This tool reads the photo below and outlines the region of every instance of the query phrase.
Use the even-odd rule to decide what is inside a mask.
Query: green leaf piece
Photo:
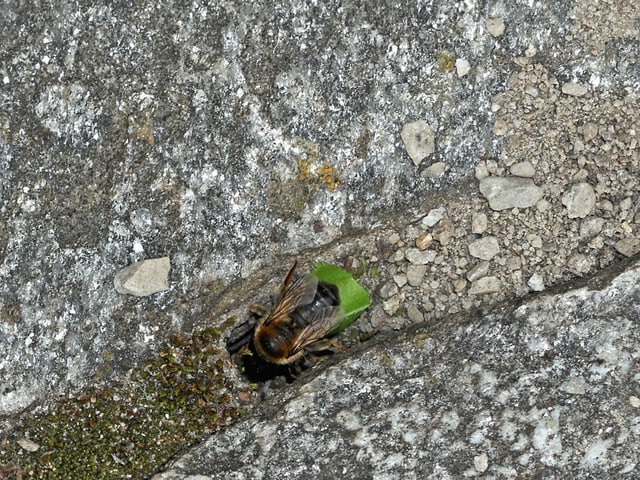
[[[338,333],[344,330],[358,318],[370,304],[370,297],[367,291],[345,270],[335,265],[324,263],[316,263],[314,267],[313,274],[321,281],[333,284],[337,286],[339,293],[342,307],[345,314],[343,319],[332,329],[332,333]]]

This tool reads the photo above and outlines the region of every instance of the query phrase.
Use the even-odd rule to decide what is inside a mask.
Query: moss
[[[363,254],[358,257],[358,265],[353,268],[350,271],[351,274],[356,280],[362,277],[367,271],[369,264],[368,260]]]
[[[393,364],[393,360],[391,356],[388,354],[383,352],[379,354],[379,364],[385,368],[390,368]]]
[[[373,279],[380,277],[380,272],[379,268],[375,263],[371,263],[369,254],[363,252],[356,257],[358,261],[355,267],[350,270],[351,275],[356,279],[358,279],[364,276]]]
[[[380,272],[378,267],[376,266],[371,266],[369,270],[369,278],[374,279],[378,278],[380,276]]]
[[[215,345],[224,328],[210,328],[193,334],[191,338],[173,336],[169,344],[140,368],[133,370],[127,384],[88,389],[76,397],[61,400],[46,413],[27,420],[8,438],[0,439],[0,478],[87,479],[146,478],[177,453],[195,442],[205,434],[220,429],[236,419],[246,410],[238,407],[236,390],[229,374],[233,367],[222,350]],[[15,441],[21,438],[28,438],[40,447],[34,452],[23,452]]]
[[[430,337],[427,333],[417,333],[411,340],[414,345],[420,348],[422,348]]]

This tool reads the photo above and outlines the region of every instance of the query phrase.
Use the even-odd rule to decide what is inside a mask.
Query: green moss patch
[[[206,433],[213,432],[229,424],[243,413],[237,399],[247,392],[237,392],[229,376],[233,367],[226,359],[226,354],[216,346],[221,331],[211,328],[194,334],[191,338],[173,337],[170,343],[140,368],[133,370],[126,385],[88,389],[78,396],[60,401],[45,414],[28,419],[7,437],[0,438],[0,478],[29,479],[115,479],[148,477],[177,453],[201,439]]]

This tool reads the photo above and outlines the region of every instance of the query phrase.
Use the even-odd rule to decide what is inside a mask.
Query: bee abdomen
[[[314,302],[317,301],[321,302],[325,304],[324,306],[340,306],[340,299],[339,292],[337,286],[329,283],[323,282],[319,282],[317,288],[316,295],[314,298]]]
[[[340,306],[340,301],[338,289],[335,285],[324,282],[319,282],[313,301],[309,304],[295,310],[292,314],[292,323],[295,328],[301,329],[312,323],[313,320],[317,312],[326,308],[327,307]]]

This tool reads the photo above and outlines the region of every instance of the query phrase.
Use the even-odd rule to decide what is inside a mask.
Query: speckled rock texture
[[[109,6],[83,0],[49,3],[3,2],[0,18],[0,431],[0,447],[18,415],[42,409],[60,398],[81,398],[84,388],[126,381],[127,373],[172,338],[246,316],[248,304],[268,299],[295,257],[308,268],[315,260],[351,265],[375,300],[348,337],[359,340],[425,321],[435,323],[489,308],[597,271],[640,251],[640,148],[638,2],[453,2],[441,0],[414,3],[328,2],[117,2]],[[116,292],[115,273],[139,260],[169,257],[168,289],[143,298]],[[402,139],[402,128],[415,121],[429,125],[427,156],[414,163]],[[500,192],[512,200],[524,183],[526,199],[499,210],[480,193],[479,186],[496,178],[511,178]],[[481,257],[472,257],[468,246],[492,241]]]
[[[600,287],[582,287],[561,294],[541,296],[464,322],[451,321],[412,330],[396,338],[385,338],[302,379],[258,406],[255,417],[236,425],[196,447],[154,480],[315,478],[320,479],[449,479],[469,477],[498,478],[631,478],[637,476],[640,453],[640,262],[614,278],[593,279]]]
[[[327,244],[344,235],[384,224],[400,210],[410,217],[430,189],[467,177],[474,159],[494,149],[489,138],[489,91],[504,81],[504,72],[497,70],[483,77],[483,94],[473,96],[445,70],[436,74],[439,32],[423,25],[427,19],[448,30],[460,19],[447,2],[412,9],[327,2],[317,4],[225,1],[212,4],[139,2],[101,5],[89,1],[31,4],[4,1],[0,21],[0,189],[2,197],[0,235],[0,417],[48,398],[84,387],[90,378],[108,378],[131,367],[175,332],[211,324],[211,310],[229,284],[285,262],[302,251]],[[136,261],[164,256],[171,258],[170,290],[140,301],[119,295],[112,287],[114,273]],[[449,172],[439,179],[424,178],[405,152],[399,134],[405,121],[423,119],[441,131],[433,160],[446,160]],[[483,63],[494,46],[491,37],[479,37],[477,57]],[[453,50],[457,35],[446,43]],[[435,117],[445,107],[446,118]]]

